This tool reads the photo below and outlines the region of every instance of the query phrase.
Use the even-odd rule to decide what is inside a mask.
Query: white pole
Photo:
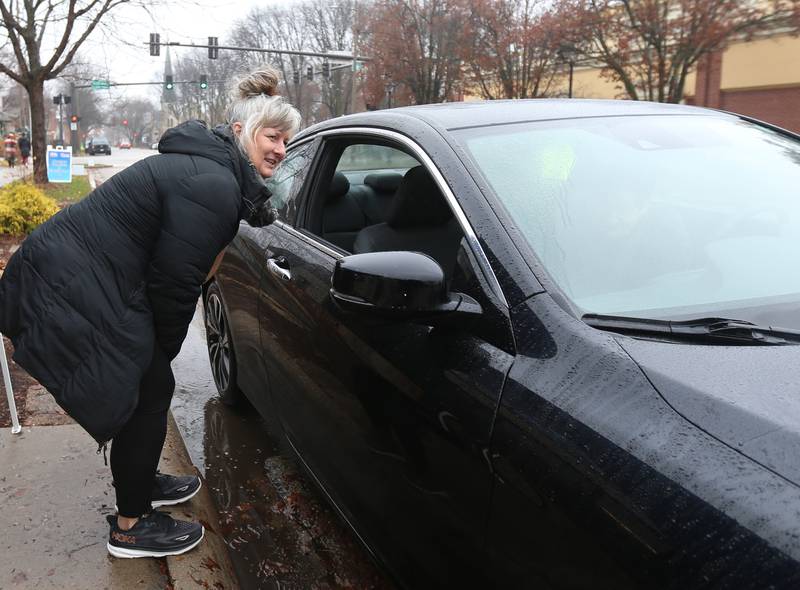
[[[9,368],[2,334],[0,334],[0,365],[2,369],[3,376],[12,423],[12,434],[18,434],[22,431],[18,418],[12,386]]]

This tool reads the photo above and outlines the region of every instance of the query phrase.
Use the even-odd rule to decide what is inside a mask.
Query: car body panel
[[[800,580],[797,532],[800,528],[800,489],[732,449],[679,415],[662,397],[612,335],[591,328],[569,316],[545,293],[517,307],[512,314],[520,354],[510,373],[495,428],[492,451],[497,476],[489,541],[496,560],[495,569],[511,584],[526,579],[540,579],[545,587],[700,587],[710,584],[733,588],[796,587]]]
[[[334,265],[341,255],[301,229],[279,221],[265,230],[272,234],[266,255],[291,273],[291,280],[266,272],[260,300],[262,339],[272,395],[290,441],[304,461],[348,519],[359,521],[359,531],[399,577],[412,586],[434,579],[444,584],[476,579],[483,572],[473,564],[480,555],[491,481],[487,457],[490,428],[513,350],[506,303],[494,294],[474,255],[462,241],[463,262],[472,281],[467,284],[486,310],[473,333],[402,322],[376,322],[342,313],[332,303],[329,292]],[[390,535],[395,541],[388,545],[373,541]],[[445,570],[436,566],[442,562],[459,565]]]
[[[237,362],[239,387],[246,392],[252,403],[262,411],[270,410],[268,394],[268,380],[263,368],[258,308],[259,298],[259,285],[264,264],[264,254],[270,235],[261,228],[254,228],[242,221],[237,236],[228,247],[216,278],[222,289],[224,303],[227,309],[233,347]]]
[[[728,445],[800,486],[800,463],[797,452],[800,448],[800,352],[796,346],[724,346],[680,344],[621,337],[620,342],[669,404],[684,417]],[[680,372],[673,371],[675,366],[682,367]]]

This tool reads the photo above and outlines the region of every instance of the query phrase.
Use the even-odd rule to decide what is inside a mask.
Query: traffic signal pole
[[[80,151],[81,146],[80,123],[79,98],[75,91],[74,81],[71,85],[71,94],[73,97],[73,114],[76,118],[75,123],[75,129],[74,131],[70,125],[70,133],[72,138],[70,143],[73,149],[73,153],[77,155]],[[77,138],[77,142],[73,141]],[[75,149],[77,143],[77,150]]]
[[[316,57],[345,61],[372,61],[372,58],[347,54],[280,49],[251,47],[230,46],[213,44],[194,44],[175,42],[145,42],[144,44],[151,47],[156,46],[182,47],[193,48],[204,48],[216,51],[221,49],[246,52],[270,53]]]

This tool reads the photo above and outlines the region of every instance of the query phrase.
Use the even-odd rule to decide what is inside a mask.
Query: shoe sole
[[[202,487],[202,480],[198,479],[199,483],[198,487],[194,491],[187,495],[178,499],[154,501],[150,503],[154,509],[162,506],[170,506],[182,503],[187,501],[193,497],[199,492]]]
[[[199,539],[190,545],[177,550],[158,551],[137,549],[127,549],[115,546],[107,542],[107,551],[113,556],[119,558],[130,558],[153,557],[157,558],[162,557],[180,555],[189,551],[196,547],[204,539],[204,526],[201,529],[201,535]]]
[[[202,487],[202,480],[199,480],[200,485],[191,493],[183,497],[177,499],[156,501],[150,502],[153,509],[163,506],[171,506],[179,504],[187,501],[195,496],[199,492]],[[115,503],[114,508],[118,513],[118,507]]]

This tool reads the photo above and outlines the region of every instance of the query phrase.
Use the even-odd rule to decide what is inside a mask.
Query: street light
[[[573,90],[573,78],[575,57],[577,52],[575,47],[571,44],[567,43],[562,43],[558,49],[558,55],[562,61],[567,61],[569,66],[568,98],[572,98]]]

